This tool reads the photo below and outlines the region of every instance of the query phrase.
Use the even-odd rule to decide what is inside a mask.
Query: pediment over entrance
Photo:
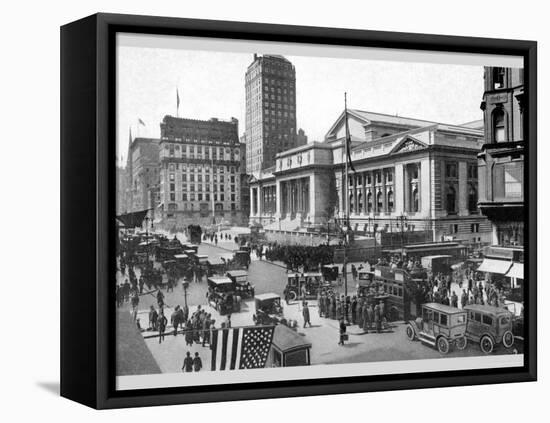
[[[391,150],[390,154],[394,154],[413,151],[417,150],[421,150],[427,148],[426,144],[412,137],[408,136],[402,140]]]

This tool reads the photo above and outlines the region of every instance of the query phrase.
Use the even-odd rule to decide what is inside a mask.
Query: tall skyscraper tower
[[[246,100],[245,135],[246,149],[246,165],[247,173],[257,172],[275,165],[275,154],[297,146],[300,139],[303,143],[303,137],[297,137],[296,130],[296,79],[294,65],[282,56],[270,55],[259,56],[255,54],[254,60],[247,69],[245,78]]]

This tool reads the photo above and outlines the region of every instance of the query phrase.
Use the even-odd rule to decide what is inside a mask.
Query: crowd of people
[[[359,296],[355,295],[351,296],[338,295],[337,293],[323,291],[318,294],[318,307],[319,317],[322,317],[334,320],[343,321],[351,325],[356,325],[366,333],[370,331],[375,331],[379,333],[387,327],[388,323],[386,305],[383,300],[378,300],[373,297]]]
[[[318,271],[319,267],[323,265],[333,263],[333,247],[325,245],[313,246],[287,245],[282,245],[274,243],[264,244],[268,247],[263,249],[262,245],[255,245],[251,247],[255,250],[257,256],[262,257],[263,254],[268,261],[279,261],[284,263],[288,270],[294,271],[300,269],[304,271]]]

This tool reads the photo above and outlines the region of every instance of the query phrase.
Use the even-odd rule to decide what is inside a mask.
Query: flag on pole
[[[274,326],[250,326],[224,329],[214,329],[212,332],[211,347],[211,370],[227,370],[244,369],[261,368],[265,367],[272,341],[274,332]]]
[[[143,126],[145,127],[146,125],[144,121],[140,118],[138,118],[138,123]]]
[[[178,111],[179,110],[180,102],[179,90],[180,89],[176,88],[177,105],[177,107]]]
[[[355,172],[355,168],[354,168],[351,156],[351,146],[352,148],[351,140],[351,136],[349,128],[348,119],[347,102],[346,100],[345,109],[345,124],[346,142],[346,150],[347,156],[346,160],[348,161],[348,164],[352,171]]]

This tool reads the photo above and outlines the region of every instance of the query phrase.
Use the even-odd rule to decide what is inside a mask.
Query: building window
[[[446,163],[446,178],[457,178],[457,164],[455,163]]]
[[[478,199],[476,187],[472,185],[469,186],[468,199],[468,209],[470,213],[476,213],[477,211],[477,201]]]
[[[493,80],[493,88],[495,89],[499,89],[504,87],[505,69],[502,67],[496,67],[494,68],[493,69],[493,76],[492,74]]]
[[[170,201],[176,201],[175,197],[175,193],[170,193]]]
[[[475,224],[471,224],[471,232],[474,233],[479,233],[479,227],[480,227],[479,223],[473,223]]]
[[[478,177],[478,169],[477,164],[468,164],[468,178],[471,179],[477,179]]]
[[[387,192],[388,210],[390,212],[392,212],[394,211],[394,195],[392,190],[391,190]]]
[[[522,197],[522,179],[523,167],[522,163],[512,163],[506,165],[504,171],[504,180],[505,196],[511,198],[517,198]]]
[[[182,201],[187,201],[187,193],[183,193],[182,196]]]
[[[202,201],[203,196],[202,193],[198,193],[197,195],[198,199],[198,201]]]
[[[447,189],[446,196],[446,209],[447,213],[451,214],[455,214],[456,212],[456,191],[454,187],[450,185]]]
[[[172,173],[170,173],[169,178],[170,181],[174,181],[175,179],[175,175]]]
[[[453,235],[454,234],[458,233],[458,224],[451,224],[450,227],[450,231]]]
[[[170,186],[170,191],[175,191],[175,184],[171,183]]]
[[[370,213],[372,212],[373,205],[372,198],[372,194],[369,192],[367,195],[367,212]]]
[[[380,212],[383,210],[383,196],[382,192],[378,192],[377,195],[377,211]]]
[[[503,142],[506,140],[505,129],[505,115],[503,109],[496,109],[493,113],[493,137],[494,142]]]

